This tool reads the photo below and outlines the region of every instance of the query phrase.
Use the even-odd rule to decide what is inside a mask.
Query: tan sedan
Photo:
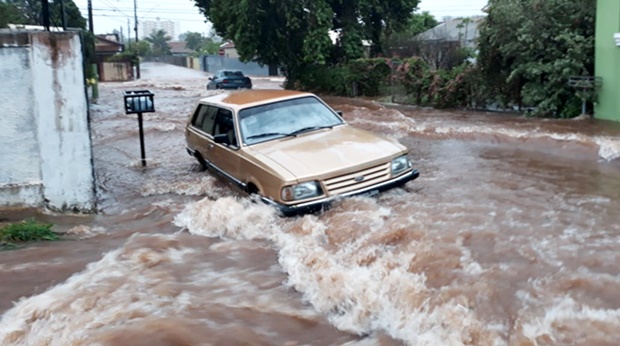
[[[341,116],[316,96],[310,93],[285,90],[248,90],[212,96],[202,99],[189,119],[186,130],[187,151],[205,168],[218,172],[249,193],[258,193],[265,202],[274,206],[284,215],[290,215],[318,211],[337,198],[361,194],[374,194],[403,184],[418,177],[420,173],[413,169],[405,147],[397,142],[383,138],[366,131],[348,125]]]

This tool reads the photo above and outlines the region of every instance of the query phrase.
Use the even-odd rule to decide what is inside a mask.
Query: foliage
[[[0,1],[0,28],[7,28],[9,24],[24,24],[25,19],[24,18],[19,11],[19,9],[12,2],[8,2]]]
[[[204,44],[206,38],[200,33],[198,32],[187,32],[185,35],[184,41],[186,42],[186,46],[187,48],[195,51],[196,50]]]
[[[410,58],[403,61],[396,71],[397,79],[405,88],[406,94],[413,96],[413,103],[424,106],[431,106],[437,108],[476,107],[487,104],[482,92],[483,88],[478,77],[480,74],[479,70],[473,65],[466,62],[452,69],[432,69],[422,58]]]
[[[311,66],[312,73],[303,73],[297,81],[293,88],[300,90],[305,90],[320,93],[352,97],[355,96],[352,89],[353,83],[353,77],[350,67],[344,64],[334,66],[320,65]]]
[[[353,60],[345,64],[340,64],[335,66],[317,65],[311,66],[305,73],[301,74],[300,78],[294,86],[296,89],[309,90],[314,92],[318,92],[343,96],[378,96],[382,85],[388,80],[391,73],[391,70],[388,59],[380,58],[375,58],[371,59],[361,59]]]
[[[220,42],[213,37],[204,37],[201,33],[195,32],[188,32],[182,35],[183,39],[186,43],[186,47],[194,51],[196,56],[202,55],[213,54],[217,54],[219,50]]]
[[[38,223],[31,219],[18,223],[10,224],[0,228],[0,246],[3,248],[10,248],[15,246],[15,243],[21,243],[31,241],[52,241],[60,239],[58,235],[51,230],[53,224],[46,224]]]
[[[386,37],[386,41],[387,49],[390,50],[403,45],[412,42],[416,36],[428,30],[433,28],[440,23],[429,12],[425,11],[421,13],[413,13],[409,18],[407,23],[402,30],[392,33],[390,36]]]
[[[571,117],[579,114],[579,108],[574,106],[578,100],[573,89],[567,85],[569,77],[579,75],[594,75],[594,39],[596,0],[489,0],[488,15],[481,26],[479,65],[488,85],[496,85],[496,96],[506,103],[535,107],[534,115],[565,117]]]
[[[372,96],[378,96],[380,91],[380,86],[387,81],[391,73],[391,68],[388,59],[380,58],[373,59],[360,59],[351,61],[349,64],[351,71],[353,81],[356,85],[357,92],[359,95]]]
[[[262,64],[279,66],[287,76],[287,82],[293,85],[303,72],[316,65],[335,65],[359,58],[364,55],[363,40],[372,41],[372,53],[382,52],[383,33],[399,30],[407,21],[420,0],[311,0],[289,1],[270,0],[242,1],[216,0],[195,0],[196,5],[213,25],[217,34],[234,42],[242,60],[247,61],[254,60]],[[339,37],[334,45],[329,36],[329,31],[336,31]]]
[[[130,61],[135,64],[139,62],[140,57],[149,56],[151,53],[151,47],[149,43],[145,41],[141,41],[135,42],[130,42],[125,45],[125,49],[123,52],[117,53],[107,59],[107,61],[115,62],[126,61]]]
[[[7,23],[14,21],[17,24],[42,25],[42,5],[40,0],[5,0],[0,2],[0,27],[4,27],[2,24],[6,19]],[[86,27],[86,20],[81,14],[79,9],[73,0],[64,0],[65,12],[65,18],[67,23],[67,27],[85,29]],[[49,2],[50,20],[50,24],[55,27],[62,27],[62,14],[60,1]],[[7,13],[11,17],[4,17],[3,8],[8,11]]]
[[[167,34],[165,30],[160,29],[150,34],[150,36],[144,39],[151,44],[151,55],[156,56],[161,56],[170,55],[170,48],[168,43],[172,38]]]

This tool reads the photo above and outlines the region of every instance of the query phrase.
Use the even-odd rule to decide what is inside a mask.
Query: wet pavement
[[[184,150],[183,126],[198,99],[217,91],[206,91],[206,74],[163,64],[143,64],[142,81],[101,84],[98,104],[92,106],[91,125],[100,214],[89,216],[72,216],[38,213],[36,218],[56,223],[59,231],[69,232],[64,242],[34,244],[18,251],[0,252],[0,345],[520,345],[617,345],[620,335],[620,129],[618,124],[588,119],[572,120],[526,119],[515,115],[432,110],[332,97],[324,98],[352,124],[398,140],[409,148],[421,178],[373,198],[361,197],[346,199],[320,215],[280,219],[270,207],[252,202],[247,196],[200,168]],[[122,90],[149,89],[155,93],[157,113],[144,114],[147,168],[141,168],[136,116],[122,113]],[[282,79],[254,78],[256,88],[280,88]],[[32,212],[3,211],[0,218],[19,220]]]

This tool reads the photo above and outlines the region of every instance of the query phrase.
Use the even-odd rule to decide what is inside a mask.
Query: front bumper
[[[302,214],[311,213],[323,210],[333,201],[340,198],[362,195],[371,195],[403,185],[406,183],[419,177],[419,173],[416,169],[397,177],[379,184],[335,196],[332,196],[310,202],[293,205],[284,205],[267,198],[261,198],[264,202],[275,207],[283,216],[292,216]]]

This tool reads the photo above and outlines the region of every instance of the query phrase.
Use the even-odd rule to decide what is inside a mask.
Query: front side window
[[[245,144],[250,145],[287,136],[292,135],[300,131],[318,129],[343,124],[343,120],[324,104],[315,97],[310,96],[301,98],[277,102],[240,110],[239,115],[239,119],[242,138]]]

